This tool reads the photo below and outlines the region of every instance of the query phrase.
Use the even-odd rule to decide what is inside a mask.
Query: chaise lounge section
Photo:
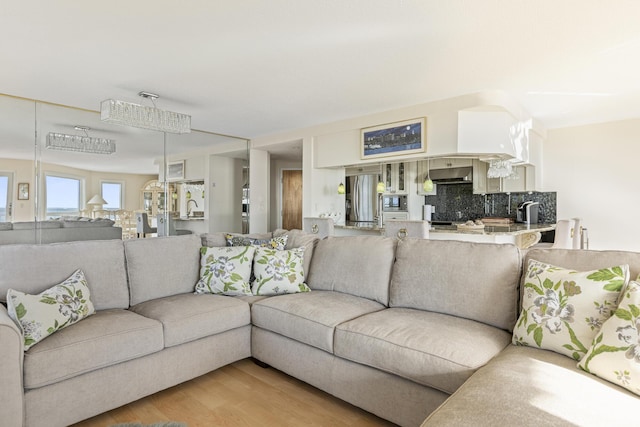
[[[62,426],[83,420],[249,356],[401,426],[438,425],[601,425],[601,421],[618,422],[633,420],[640,405],[638,396],[581,370],[572,358],[545,350],[511,345],[512,334],[519,312],[524,263],[531,259],[577,269],[602,268],[619,263],[628,263],[633,279],[640,273],[640,253],[609,251],[532,250],[525,254],[512,245],[358,236],[321,239],[294,229],[250,237],[258,240],[288,234],[286,249],[305,247],[305,281],[312,291],[272,296],[229,296],[193,293],[200,274],[200,247],[227,245],[226,233],[219,233],[121,241],[93,241],[38,245],[0,245],[0,299],[11,288],[34,294],[60,282],[79,267],[84,271],[96,313],[46,338],[25,352],[21,331],[9,317],[5,305],[0,305],[0,416],[6,426]],[[588,396],[615,403],[615,411],[583,403]]]

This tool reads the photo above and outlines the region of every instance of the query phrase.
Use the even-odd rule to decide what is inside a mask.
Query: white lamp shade
[[[87,202],[87,205],[103,205],[108,203],[100,196],[100,195],[96,194]]]

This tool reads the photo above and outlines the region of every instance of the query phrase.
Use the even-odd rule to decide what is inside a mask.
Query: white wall
[[[249,229],[250,233],[264,233],[268,231],[270,220],[270,196],[269,192],[270,184],[270,154],[266,151],[250,149],[249,177],[250,193],[249,218]]]
[[[549,130],[543,153],[544,165],[543,170],[545,191],[557,191],[557,209],[558,219],[582,217],[589,233],[591,249],[618,249],[640,251],[640,193],[638,189],[639,179],[640,139],[640,119],[629,120],[574,127]]]
[[[240,233],[242,230],[242,166],[243,160],[218,156],[210,156],[209,163],[209,179],[205,181],[205,185],[208,185],[208,193],[204,195],[208,197],[208,216],[209,232],[215,232],[219,231]]]

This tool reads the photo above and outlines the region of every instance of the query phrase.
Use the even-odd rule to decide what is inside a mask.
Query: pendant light
[[[339,185],[337,190],[338,194],[342,195],[345,194],[345,187],[343,183],[341,182]]]
[[[426,192],[432,192],[434,187],[433,181],[430,178],[430,174],[429,176],[430,170],[430,161],[431,160],[427,159],[427,174],[426,178],[423,183],[423,190]]]
[[[382,179],[383,174],[382,169],[382,164],[380,164],[380,172],[376,189],[377,193],[380,194],[384,193],[386,189],[386,185],[384,181]]]

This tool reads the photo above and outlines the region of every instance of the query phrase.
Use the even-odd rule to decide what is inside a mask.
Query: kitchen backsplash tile
[[[446,221],[461,221],[472,220],[484,217],[502,217],[516,219],[518,205],[525,201],[534,201],[540,203],[538,218],[538,223],[556,223],[556,192],[535,192],[501,193],[482,195],[473,194],[472,184],[457,184],[453,185],[437,185],[437,195],[425,196],[425,204],[435,205],[435,211],[431,220]]]

